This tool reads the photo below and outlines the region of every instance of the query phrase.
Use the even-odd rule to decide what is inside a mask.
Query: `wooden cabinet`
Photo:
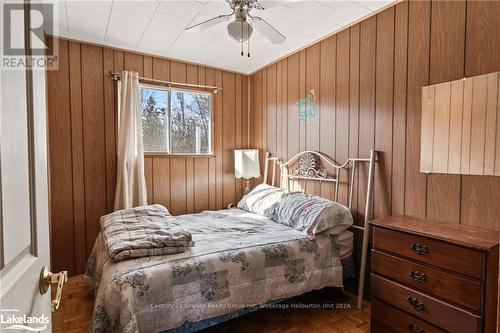
[[[372,271],[371,276],[372,302],[372,332],[405,332],[414,333],[437,332],[470,333],[477,332],[496,333],[499,259],[499,233],[461,225],[443,224],[406,216],[404,217],[390,217],[370,222],[373,230]]]

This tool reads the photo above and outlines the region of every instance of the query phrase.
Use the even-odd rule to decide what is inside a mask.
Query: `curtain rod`
[[[203,85],[193,84],[184,83],[168,81],[154,79],[142,77],[137,78],[142,81],[144,81],[163,84],[171,86],[177,86],[186,87],[197,88],[208,89],[213,90],[214,93],[216,93],[220,90],[224,90],[223,89],[222,87],[214,86]],[[120,74],[115,72],[109,71],[110,76],[113,81],[119,81],[120,79]]]

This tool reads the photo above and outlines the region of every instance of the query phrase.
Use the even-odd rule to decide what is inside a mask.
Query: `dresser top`
[[[497,246],[500,241],[500,233],[496,231],[487,230],[474,227],[456,224],[450,224],[424,219],[417,218],[410,216],[392,216],[371,221],[370,224],[380,227],[404,232],[426,237],[430,237],[463,246],[488,251]]]

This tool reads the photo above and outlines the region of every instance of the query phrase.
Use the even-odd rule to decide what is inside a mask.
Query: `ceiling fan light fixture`
[[[187,31],[201,31],[216,25],[230,21],[233,19],[235,20],[227,24],[227,32],[229,36],[237,42],[241,44],[241,56],[244,56],[244,42],[248,42],[247,55],[250,58],[250,40],[252,36],[254,28],[260,33],[259,37],[263,37],[275,44],[280,44],[286,41],[286,37],[264,19],[258,16],[254,16],[250,14],[250,10],[262,10],[270,4],[263,6],[262,1],[268,2],[272,1],[279,3],[284,1],[271,0],[226,0],[232,12],[224,15],[220,15],[196,24],[190,26],[185,29]],[[299,1],[297,0],[285,0],[288,1]]]
[[[232,22],[227,25],[227,31],[230,37],[237,41],[238,42],[243,42],[248,40],[251,36],[253,32],[253,28],[252,27],[246,20],[242,22],[243,21],[236,21]]]

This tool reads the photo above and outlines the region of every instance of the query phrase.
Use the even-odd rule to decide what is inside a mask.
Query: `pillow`
[[[243,210],[253,213],[261,215],[266,217],[270,217],[274,211],[274,207],[280,202],[282,198],[288,196],[288,194],[284,189],[275,187],[265,184],[261,184],[256,186],[253,190],[244,196],[238,204],[237,207]]]
[[[277,222],[290,226],[305,233],[310,239],[314,239],[316,235],[327,230],[329,234],[337,235],[348,229],[353,223],[352,214],[348,208],[338,203],[315,196],[299,192],[294,192],[283,198],[276,206],[271,218]]]

